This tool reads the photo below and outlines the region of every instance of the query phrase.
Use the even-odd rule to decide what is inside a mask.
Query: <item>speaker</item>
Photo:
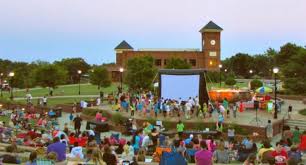
[[[255,110],[259,109],[259,101],[255,100],[254,101],[254,109],[257,109]]]

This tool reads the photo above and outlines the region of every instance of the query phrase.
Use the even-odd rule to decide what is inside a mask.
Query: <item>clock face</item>
[[[212,40],[210,41],[211,45],[215,45],[216,43],[216,41],[214,40]]]

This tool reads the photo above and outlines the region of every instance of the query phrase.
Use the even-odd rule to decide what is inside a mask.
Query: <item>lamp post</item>
[[[220,74],[219,78],[220,82],[219,86],[221,89],[221,74],[222,64],[219,64]]]
[[[80,70],[77,71],[77,72],[79,76],[79,92],[78,92],[80,96],[81,93],[80,84],[82,71]]]
[[[122,86],[123,81],[122,83],[123,79],[123,72],[124,70],[121,66],[119,70],[120,72],[120,93],[122,93],[123,85]]]
[[[10,72],[8,76],[10,77],[10,90],[11,96],[10,94],[10,99],[13,100],[13,78],[15,74],[14,72]]]
[[[3,79],[2,81],[3,77],[3,73],[0,73],[0,82],[1,86],[0,87],[1,91],[1,95],[0,93],[1,97],[3,97],[3,92],[2,94],[3,88]]]
[[[275,93],[274,98],[275,96],[274,105],[275,110],[274,108],[275,111],[274,114],[274,119],[277,119],[277,112],[278,114],[277,105],[277,87],[276,76],[279,71],[279,68],[275,67],[273,68],[274,78],[274,95]]]

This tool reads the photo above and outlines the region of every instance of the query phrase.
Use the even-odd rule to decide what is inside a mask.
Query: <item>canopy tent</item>
[[[255,90],[257,94],[258,93],[263,94],[267,93],[271,93],[272,91],[272,89],[268,87],[264,86],[261,87]]]

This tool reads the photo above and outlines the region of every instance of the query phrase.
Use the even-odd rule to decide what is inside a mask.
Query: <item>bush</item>
[[[91,116],[95,116],[98,111],[101,111],[101,109],[96,109],[88,108],[84,108],[82,112],[84,115]]]
[[[234,129],[235,130],[235,134],[244,135],[248,135],[249,134],[247,129],[242,127],[235,123],[231,123],[233,124],[227,125],[229,126],[225,129],[227,133],[228,128],[230,127]]]
[[[258,80],[259,79],[256,79],[252,80],[250,84],[251,86],[251,90],[256,90],[258,88],[263,86],[263,85],[262,81]]]
[[[112,115],[111,120],[113,123],[118,124],[124,124],[125,119],[120,113],[116,113]]]
[[[306,116],[306,109],[302,109],[304,110],[300,110],[299,113],[302,115]]]
[[[154,125],[156,124],[156,119],[151,117],[146,120],[151,124]]]
[[[229,86],[234,86],[236,84],[236,80],[232,77],[230,77],[226,79],[225,84]]]

